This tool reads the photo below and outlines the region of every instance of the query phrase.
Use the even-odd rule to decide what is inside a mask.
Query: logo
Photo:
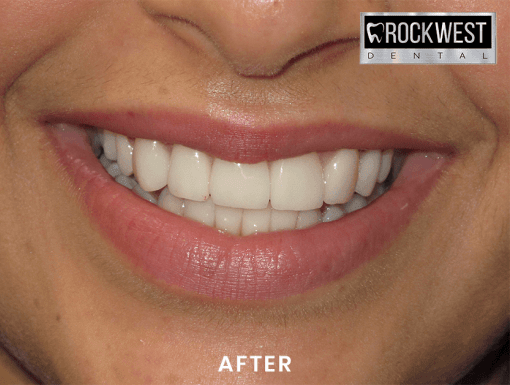
[[[382,33],[380,37],[378,34],[376,34],[372,33],[371,30],[372,27],[376,27],[380,25],[382,26],[382,32],[384,32],[384,25],[381,21],[381,23],[373,24],[375,23],[368,23],[367,25],[367,29],[368,37],[370,41],[370,43],[373,43],[374,39],[377,39],[377,43],[381,43],[382,39]]]
[[[361,13],[360,50],[360,64],[496,64],[496,13],[391,13]]]

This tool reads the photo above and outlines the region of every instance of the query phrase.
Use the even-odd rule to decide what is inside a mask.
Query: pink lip
[[[309,229],[262,234],[246,237],[234,237],[165,211],[143,200],[115,182],[104,170],[92,153],[84,134],[75,133],[63,135],[51,130],[51,137],[61,161],[79,189],[88,213],[135,270],[142,269],[149,279],[197,293],[223,299],[259,300],[281,298],[302,293],[337,280],[377,256],[404,230],[421,203],[429,194],[443,170],[449,163],[448,158],[434,159],[410,155],[392,189],[370,205],[337,221],[318,225]],[[163,114],[132,114],[76,113],[71,116],[54,115],[45,121],[63,121],[97,126],[133,137],[155,138],[169,143],[179,142],[226,159],[248,162],[292,156],[305,152],[343,148],[417,148],[426,151],[446,151],[446,145],[423,142],[393,134],[385,134],[372,129],[356,129],[331,123],[311,128],[301,127],[293,128],[249,130],[203,119]],[[183,130],[184,121],[189,122],[189,129]],[[191,127],[191,122],[197,123],[198,127]],[[169,122],[178,122],[170,127]],[[197,133],[203,135],[196,140]]]

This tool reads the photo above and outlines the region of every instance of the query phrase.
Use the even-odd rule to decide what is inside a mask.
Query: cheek
[[[0,95],[5,94],[16,79],[41,57],[46,54],[55,46],[72,36],[72,31],[78,30],[77,25],[87,19],[87,15],[99,7],[97,1],[79,0],[68,1],[60,0],[0,0],[0,34],[1,38],[0,45],[0,69]]]

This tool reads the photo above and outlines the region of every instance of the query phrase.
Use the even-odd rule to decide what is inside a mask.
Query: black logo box
[[[452,48],[487,49],[492,48],[492,19],[490,15],[371,15],[364,15],[364,48],[382,49],[387,48]],[[399,42],[398,35],[399,24],[407,24],[408,37],[407,42]],[[386,42],[387,23],[394,23],[396,27],[395,30],[395,40],[391,34],[389,36],[389,42]],[[380,44],[375,37],[371,44],[367,27],[369,23],[375,24],[384,23],[371,27],[370,32],[382,38]],[[441,31],[445,28],[444,32],[449,32],[449,41],[447,44],[444,39],[439,43],[437,30]],[[404,40],[406,26],[401,26],[401,32],[402,40]],[[462,23],[457,25],[458,34],[454,36],[454,23]],[[412,28],[413,32],[411,36],[411,23],[419,23],[419,29],[416,25]],[[428,29],[426,36],[422,36],[422,32]],[[419,36],[419,42],[413,43],[411,37],[416,41]],[[480,39],[480,28],[482,32],[482,39]],[[466,23],[472,23],[472,25],[468,25],[466,30]],[[475,23],[486,23],[481,26]],[[473,42],[467,43],[465,39],[469,41],[474,40]],[[460,43],[455,43],[455,40],[460,40]],[[384,32],[382,30],[384,24]]]

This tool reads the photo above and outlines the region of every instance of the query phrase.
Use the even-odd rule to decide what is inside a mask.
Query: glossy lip
[[[237,237],[223,234],[212,228],[165,211],[145,201],[115,182],[105,171],[92,153],[83,130],[63,135],[50,128],[51,138],[61,162],[72,177],[85,205],[87,213],[135,270],[142,269],[154,283],[162,282],[168,287],[176,286],[189,291],[221,299],[261,300],[282,298],[303,293],[336,280],[377,256],[404,230],[421,203],[428,195],[451,158],[425,162],[418,155],[410,155],[399,176],[389,191],[365,208],[348,215],[335,222],[325,223],[308,229],[260,234],[244,237]],[[297,155],[312,146],[317,151],[326,145],[332,148],[416,148],[446,152],[447,146],[423,142],[393,134],[386,135],[375,130],[363,129],[350,130],[343,126],[330,123],[312,129],[300,128],[288,128],[288,132],[299,130],[305,145],[292,148],[286,146],[280,150],[272,146],[281,141],[278,131],[259,130],[270,139],[254,153],[244,156],[241,151],[245,142],[235,152],[240,156],[233,156],[236,161],[254,161]],[[237,127],[200,121],[201,125],[186,132],[179,129],[164,131],[170,116],[161,113],[166,119],[153,121],[151,126],[144,124],[150,115],[141,113],[135,120],[132,114],[80,113],[64,120],[68,123],[90,124],[135,137],[146,137],[189,145],[196,132],[202,132],[199,149],[209,148],[212,155],[231,153],[234,146],[224,147]],[[237,136],[250,140],[253,130],[245,130]],[[204,137],[219,139],[204,145]],[[48,121],[63,120],[53,115]],[[323,140],[330,131],[330,140]]]

